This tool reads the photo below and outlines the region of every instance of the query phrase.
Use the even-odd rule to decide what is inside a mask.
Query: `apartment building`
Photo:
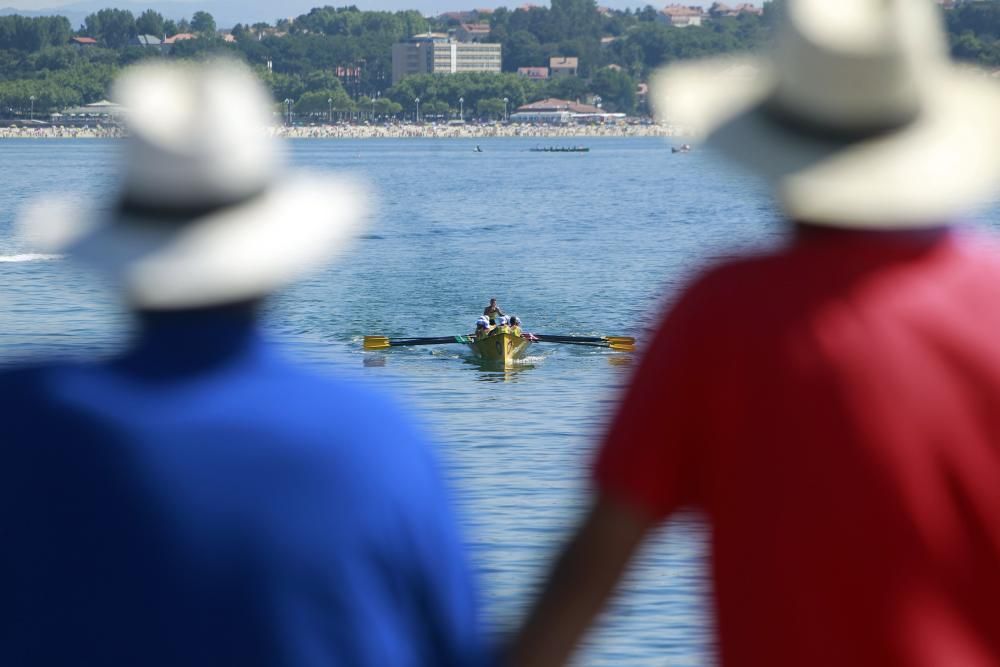
[[[425,73],[494,72],[501,72],[501,44],[474,42],[465,43],[452,40],[446,34],[436,33],[428,33],[414,36],[407,41],[395,44],[392,48],[392,83],[395,84],[406,76]]]

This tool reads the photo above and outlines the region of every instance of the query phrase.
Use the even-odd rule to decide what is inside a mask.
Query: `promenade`
[[[402,124],[377,125],[349,124],[306,126],[275,126],[267,129],[271,135],[294,139],[369,139],[392,138],[439,138],[472,139],[499,137],[525,137],[556,140],[595,137],[662,137],[681,136],[685,134],[678,128],[663,124],[579,125],[534,125],[513,123],[505,125],[464,125]],[[103,139],[123,137],[123,131],[116,126],[74,127],[51,126],[47,127],[0,127],[0,139],[47,138],[56,139],[77,138],[82,139],[93,138]]]

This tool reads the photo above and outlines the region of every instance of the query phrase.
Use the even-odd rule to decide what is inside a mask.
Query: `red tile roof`
[[[165,39],[163,42],[165,44],[173,44],[178,41],[182,41],[186,40],[195,39],[197,36],[191,33],[179,33]]]
[[[566,111],[585,114],[596,113],[602,113],[601,109],[595,106],[575,102],[556,98],[550,98],[523,105],[516,110],[519,112],[544,111]]]
[[[665,6],[661,11],[661,13],[669,16],[681,17],[682,16],[703,16],[705,13],[702,8],[693,6],[685,6],[677,4],[673,4]]]

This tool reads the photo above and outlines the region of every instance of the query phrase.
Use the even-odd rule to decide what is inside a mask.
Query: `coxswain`
[[[484,310],[483,315],[489,319],[491,324],[496,324],[498,318],[503,316],[504,314],[498,305],[496,298],[491,298],[488,306]]]

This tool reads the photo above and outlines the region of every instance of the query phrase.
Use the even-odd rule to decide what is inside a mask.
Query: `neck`
[[[134,346],[116,364],[124,370],[149,377],[170,377],[207,371],[241,355],[258,340],[258,311],[256,302],[216,307],[184,310],[156,311],[143,310],[136,313],[139,326],[138,336]]]
[[[837,227],[817,224],[800,221],[794,221],[792,225],[795,241],[829,241],[834,242],[840,239],[877,243],[923,244],[936,242],[947,236],[952,230],[954,226],[944,223],[934,226],[915,228],[889,229],[861,229],[846,227]]]

